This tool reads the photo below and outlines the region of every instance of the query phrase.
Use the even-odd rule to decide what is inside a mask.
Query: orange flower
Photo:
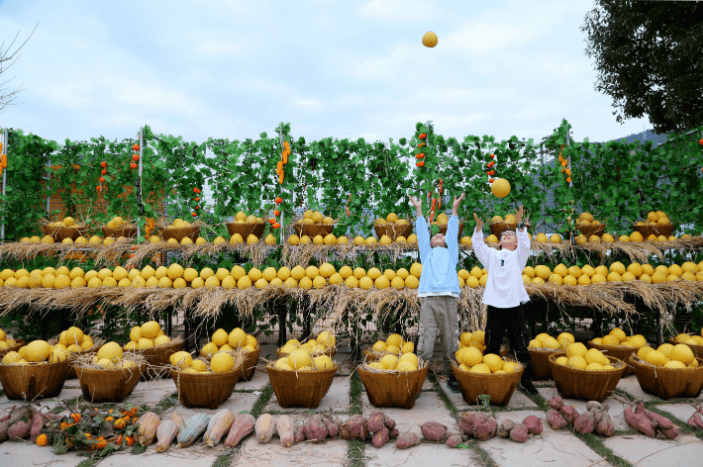
[[[77,413],[71,413],[70,416],[76,423],[81,421],[81,414]]]
[[[567,183],[571,183],[571,178],[570,176],[566,178]]]

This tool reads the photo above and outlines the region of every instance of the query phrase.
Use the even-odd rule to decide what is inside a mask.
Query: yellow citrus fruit
[[[423,35],[422,40],[423,45],[429,48],[432,48],[436,46],[438,42],[438,38],[436,34],[434,32],[430,31]]]
[[[213,373],[220,373],[230,371],[234,366],[234,360],[231,354],[224,352],[218,352],[212,357],[210,365]]]

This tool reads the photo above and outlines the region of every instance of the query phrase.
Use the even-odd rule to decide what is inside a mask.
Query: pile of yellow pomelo
[[[575,343],[575,338],[572,333],[562,332],[555,338],[546,333],[540,333],[528,343],[528,348],[537,349],[548,349],[557,350],[559,349],[566,350],[568,346]]]
[[[295,224],[302,225],[334,225],[334,219],[331,217],[327,217],[318,211],[306,210],[303,215],[303,218],[297,220]]]
[[[703,346],[703,327],[701,330],[701,336],[695,335],[684,334],[680,334],[675,337],[675,342],[679,344],[694,345]]]
[[[316,338],[310,339],[302,345],[297,339],[291,339],[287,341],[285,345],[277,350],[283,355],[288,355],[299,349],[305,350],[313,356],[328,352],[336,347],[336,336],[331,332],[327,331],[323,331],[318,334]]]
[[[652,365],[660,367],[675,369],[693,369],[698,367],[699,363],[695,358],[693,352],[689,346],[685,344],[678,344],[674,345],[666,343],[661,345],[655,350],[651,347],[647,346],[640,348],[637,353],[638,358]]]
[[[229,334],[224,328],[217,329],[213,334],[210,341],[201,348],[200,354],[204,357],[212,357],[218,352],[229,352],[237,349],[241,349],[246,352],[251,352],[256,350],[259,346],[257,339],[252,335],[248,335],[241,328],[236,327]]]
[[[616,327],[606,336],[594,338],[591,342],[596,345],[609,346],[614,346],[627,347],[639,349],[647,345],[646,339],[643,335],[639,334],[631,336],[627,336],[623,330]]]
[[[334,363],[330,357],[324,354],[313,357],[308,348],[299,348],[289,354],[281,357],[274,364],[274,368],[281,370],[305,371],[324,370],[331,369],[334,367]]]
[[[485,334],[483,330],[478,330],[474,332],[463,332],[460,337],[459,348],[472,347],[478,348],[482,353],[485,349]]]
[[[209,364],[205,359],[193,359],[190,353],[184,351],[180,351],[170,355],[170,363],[177,369],[183,373],[197,373],[202,374],[221,373],[229,371],[233,369],[235,364],[234,357],[229,353],[225,351],[220,351],[214,354]]]
[[[400,334],[394,333],[389,335],[385,341],[379,340],[374,343],[372,348],[374,352],[381,353],[386,353],[396,355],[414,352],[414,343],[412,342],[405,341]]]
[[[400,372],[409,372],[418,370],[419,366],[419,360],[417,356],[414,352],[411,351],[402,353],[399,357],[397,354],[386,354],[377,361],[368,363],[369,367],[379,370],[386,370]]]
[[[5,350],[15,345],[16,345],[15,340],[6,335],[5,331],[1,329],[0,330],[0,350]]]
[[[585,345],[581,343],[571,343],[566,349],[566,356],[561,356],[556,359],[557,364],[566,366],[577,369],[590,371],[617,370],[610,363],[608,359],[600,350],[593,348],[588,350]]]
[[[8,352],[3,358],[2,363],[7,364],[52,363],[61,362],[67,359],[69,354],[81,352],[91,349],[94,345],[92,338],[77,327],[72,327],[61,332],[59,338],[59,342],[53,345],[43,340],[35,340],[15,351]],[[0,337],[5,338],[5,332],[0,329]]]
[[[124,346],[124,350],[131,351],[143,350],[162,345],[167,344],[171,342],[169,337],[165,335],[159,323],[155,321],[150,321],[138,326],[134,326],[130,332],[130,341]]]
[[[515,362],[502,360],[499,355],[493,354],[482,355],[482,353],[477,347],[462,347],[455,354],[460,370],[467,372],[485,374],[503,374],[515,372],[519,369],[519,365]]]
[[[101,346],[97,353],[93,358],[93,363],[102,369],[117,369],[132,368],[136,367],[136,362],[129,358],[130,357],[125,358],[122,347],[117,342],[108,342]]]
[[[681,265],[673,264],[669,266],[661,265],[654,267],[649,264],[640,264],[635,262],[626,267],[621,262],[615,261],[609,268],[604,265],[600,265],[595,267],[588,265],[581,267],[575,265],[569,267],[560,263],[551,270],[547,265],[539,265],[534,267],[528,266],[524,268],[522,276],[524,284],[542,284],[549,282],[558,285],[588,285],[597,283],[631,281],[638,280],[649,283],[658,283],[681,280],[694,281],[703,281],[703,261],[698,264],[691,262],[686,262]]]

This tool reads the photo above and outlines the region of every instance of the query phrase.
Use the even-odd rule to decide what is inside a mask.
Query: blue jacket
[[[422,271],[417,294],[437,293],[461,295],[456,267],[459,259],[458,238],[459,221],[457,216],[451,216],[449,220],[445,240],[447,247],[439,247],[431,248],[430,243],[430,234],[425,217],[419,217],[416,223],[416,228],[422,266]]]

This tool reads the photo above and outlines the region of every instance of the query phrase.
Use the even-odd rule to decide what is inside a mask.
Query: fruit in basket
[[[683,344],[692,345],[703,345],[703,337],[696,335],[680,334],[675,337],[675,342]]]
[[[191,366],[192,362],[192,357],[189,352],[183,351],[179,351],[172,354],[169,358],[171,364],[181,369],[184,369]]]
[[[232,355],[226,352],[217,352],[212,358],[210,365],[211,369],[213,373],[219,373],[229,371],[234,367],[234,359]]]
[[[181,229],[189,227],[191,224],[187,221],[183,220],[179,218],[177,218],[169,225],[167,225],[166,229]]]
[[[102,359],[106,359],[111,362],[117,362],[123,358],[123,352],[121,347],[115,342],[108,342],[100,347],[97,353],[96,358],[98,361]]]
[[[24,353],[24,358],[29,362],[40,362],[48,359],[51,354],[52,350],[51,346],[45,341],[41,340],[36,340],[29,343],[26,347]]]
[[[288,355],[287,362],[290,367],[297,370],[304,367],[310,366],[312,362],[310,355],[307,350],[303,349],[296,349]]]

